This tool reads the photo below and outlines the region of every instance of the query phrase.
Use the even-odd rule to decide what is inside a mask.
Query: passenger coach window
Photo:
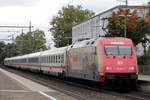
[[[52,56],[50,56],[50,63],[52,63]]]
[[[130,45],[105,45],[104,48],[105,46],[105,51],[106,55],[132,55],[132,49]]]
[[[55,55],[54,58],[54,62],[52,63],[55,63]]]
[[[61,62],[61,58],[59,54],[59,63],[61,63],[60,60]]]
[[[50,64],[50,60],[51,60],[49,55],[49,62]]]
[[[56,55],[56,64],[58,60],[58,55]]]
[[[61,63],[64,63],[64,55],[61,55]]]

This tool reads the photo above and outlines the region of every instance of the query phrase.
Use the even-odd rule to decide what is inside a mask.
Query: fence
[[[138,65],[138,68],[139,74],[150,75],[150,65]]]

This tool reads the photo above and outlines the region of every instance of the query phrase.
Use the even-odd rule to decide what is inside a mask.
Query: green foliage
[[[109,26],[108,24],[109,33],[110,33],[116,36],[123,37],[124,36],[123,32],[124,34],[124,22],[125,22],[123,17],[119,17],[114,19],[109,19]]]
[[[41,50],[45,50],[47,49],[45,45],[46,41],[44,32],[40,30],[35,30],[35,31],[31,33],[29,32],[26,34],[23,33],[19,36],[17,36],[15,42],[16,40],[16,46],[17,54],[21,54],[19,55],[26,54],[36,52]]]
[[[15,43],[8,43],[5,47],[4,49],[4,53],[5,57],[12,57],[17,55],[17,53],[15,47],[16,47]]]
[[[0,65],[5,57],[4,52],[5,43],[4,42],[0,42]]]
[[[140,56],[136,59],[138,60],[138,65],[150,65],[150,59],[149,61],[150,57],[150,56],[146,55],[142,55],[144,56]]]
[[[50,30],[52,33],[52,34],[54,37],[55,46],[57,47],[61,47],[65,46],[69,43],[70,44],[72,43],[72,39],[70,38],[66,38],[68,37],[72,37],[72,26],[73,26],[89,18],[94,15],[94,12],[91,11],[86,9],[87,10],[83,10],[81,6],[74,7],[73,5],[68,5],[67,7],[63,7],[62,10],[59,11],[57,15],[53,17],[52,21],[50,23],[51,27],[52,26]]]
[[[8,57],[12,57],[14,56],[26,54],[39,51],[41,50],[45,50],[47,49],[45,45],[46,41],[44,32],[40,30],[35,30],[35,31],[31,33],[29,32],[25,34],[23,33],[20,35],[16,37],[15,42],[16,43],[8,43],[7,46],[4,42],[0,42],[0,64],[2,63],[4,59]]]
[[[34,51],[38,51],[43,50],[41,51],[47,50],[47,48],[45,44],[46,42],[45,35],[44,31],[39,30],[35,30],[33,36],[34,34],[34,38],[33,43],[34,43],[33,47]]]
[[[0,55],[0,63],[2,63],[5,58],[14,56],[18,55],[16,53],[15,47],[15,44],[13,43],[8,43],[7,46],[4,42],[0,42],[0,52],[1,50]]]
[[[148,44],[150,40],[149,41],[149,36],[147,35],[150,35],[150,26],[148,22],[146,22],[143,18],[142,20],[138,20],[137,26],[134,34],[136,34],[132,36],[132,40],[133,40],[135,44],[142,43],[142,45],[144,48],[144,54],[146,54],[146,50],[147,44]]]
[[[4,42],[0,42],[0,51],[2,51],[5,46],[5,43]]]

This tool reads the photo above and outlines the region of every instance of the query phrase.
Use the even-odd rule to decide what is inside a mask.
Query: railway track
[[[67,81],[58,79],[47,75],[41,75],[34,73],[34,74],[30,72],[14,70],[14,69],[3,67],[5,69],[10,72],[14,73],[26,78],[43,85],[53,89],[59,91],[63,93],[71,96],[79,100],[111,100],[143,100],[149,100],[150,97],[148,93],[141,92],[137,91],[131,91],[126,93],[122,92],[121,93],[117,91],[118,92],[111,90],[107,90],[100,88],[79,84],[72,82]]]

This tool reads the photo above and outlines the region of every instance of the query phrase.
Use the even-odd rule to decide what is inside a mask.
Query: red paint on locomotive
[[[126,38],[100,38],[95,42],[95,46],[97,47],[100,46],[102,47],[103,61],[103,70],[101,74],[98,76],[100,76],[99,81],[102,82],[103,82],[106,77],[107,74],[112,73],[114,74],[119,73],[132,73],[130,74],[135,73],[137,76],[138,74],[136,58],[135,49],[133,44],[131,40]],[[99,60],[101,60],[100,58]]]

